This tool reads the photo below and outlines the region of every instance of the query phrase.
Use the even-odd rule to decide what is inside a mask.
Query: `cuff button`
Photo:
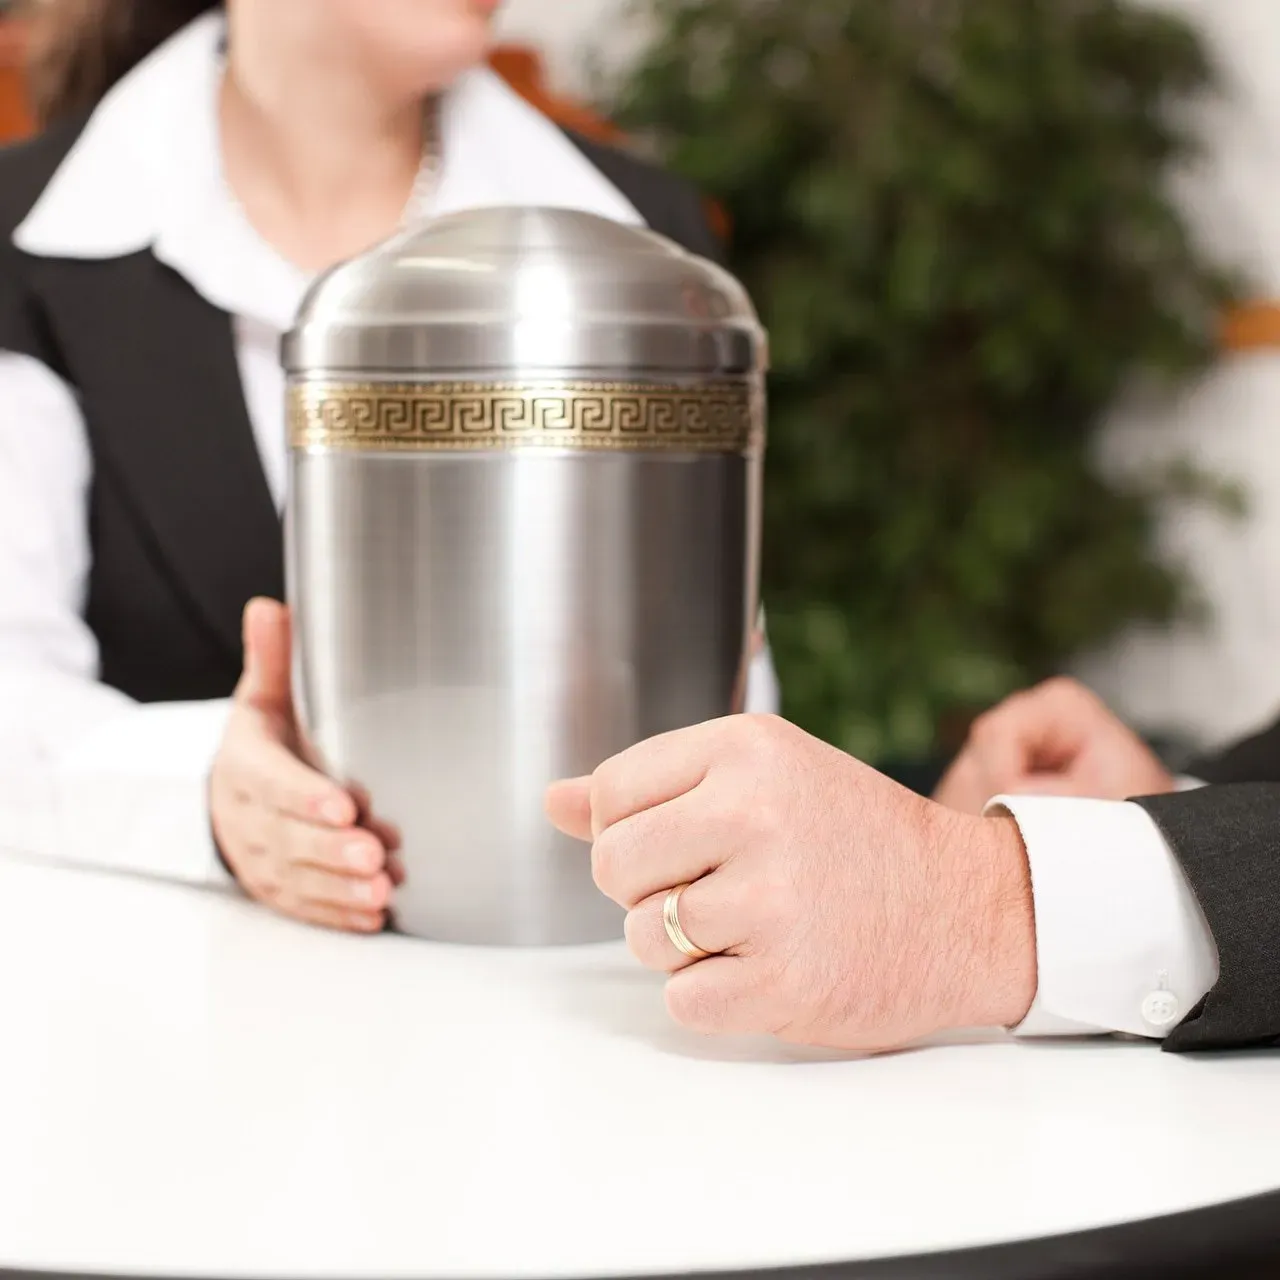
[[[1178,1020],[1180,1012],[1179,1002],[1173,993],[1166,991],[1156,991],[1147,995],[1142,1003],[1141,1012],[1144,1021],[1153,1028],[1162,1029],[1170,1026]]]

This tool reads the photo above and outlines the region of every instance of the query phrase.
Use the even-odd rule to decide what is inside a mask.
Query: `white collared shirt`
[[[76,397],[51,371],[30,358],[0,352],[0,846],[51,858],[202,883],[226,883],[210,837],[204,784],[228,712],[226,702],[140,706],[96,680],[98,648],[81,614],[91,555],[86,507],[92,460]],[[119,83],[104,100],[14,238],[28,254],[93,259],[150,250],[234,319],[239,369],[263,467],[278,504],[283,502],[286,454],[278,344],[311,281],[258,238],[229,194],[221,172],[216,103],[222,23],[216,14],[196,20]],[[1179,868],[1146,813],[1134,805],[1022,798],[1004,801],[1019,823],[1030,852],[1038,936],[1040,993],[1022,1032],[1029,1035],[1120,1031],[1160,1037],[1211,987],[1218,970],[1212,940]],[[443,166],[433,212],[501,204],[558,204],[640,224],[640,215],[559,131],[486,70],[464,75],[442,104]],[[778,692],[767,652],[753,666],[747,704],[754,711],[774,711]]]

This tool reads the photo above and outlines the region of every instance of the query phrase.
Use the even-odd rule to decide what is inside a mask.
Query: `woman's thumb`
[[[289,611],[282,603],[267,599],[253,599],[246,607],[243,618],[244,664],[243,675],[237,692],[239,697],[263,710],[287,711],[291,700],[291,632]]]

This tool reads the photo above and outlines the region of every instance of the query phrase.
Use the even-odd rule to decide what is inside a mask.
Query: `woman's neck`
[[[223,167],[229,187],[255,229],[284,257],[306,271],[319,271],[366,249],[396,230],[423,159],[423,111],[419,100],[387,94],[340,59],[303,44],[294,45],[291,58],[264,46],[262,32],[241,43],[232,29],[227,70],[223,78],[219,108]],[[240,52],[249,48],[259,55],[256,59]]]

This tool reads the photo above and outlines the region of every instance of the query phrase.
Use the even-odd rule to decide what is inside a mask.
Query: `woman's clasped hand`
[[[291,637],[289,613],[281,603],[256,599],[246,609],[244,623],[245,657],[243,674],[234,694],[223,738],[210,775],[210,809],[214,836],[223,859],[242,888],[255,899],[287,915],[313,924],[358,932],[375,932],[385,927],[393,886],[403,875],[394,857],[396,837],[388,828],[371,829],[356,797],[303,761],[291,690]]]

